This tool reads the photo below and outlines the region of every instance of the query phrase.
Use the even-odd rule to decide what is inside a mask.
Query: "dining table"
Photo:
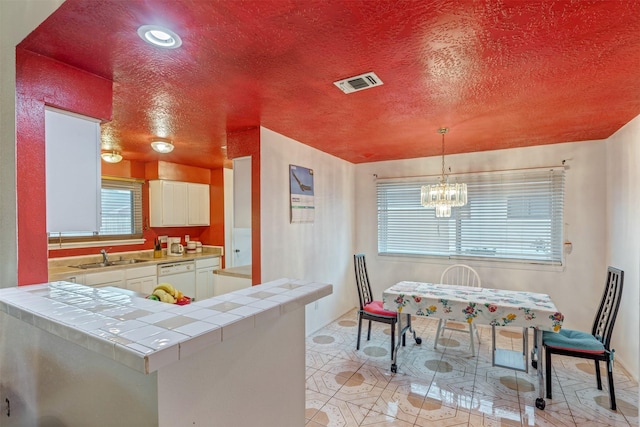
[[[398,312],[398,330],[402,330],[401,314],[430,317],[451,321],[489,325],[494,328],[503,326],[522,327],[525,332],[531,327],[534,331],[534,348],[531,354],[532,364],[537,370],[539,395],[535,403],[536,407],[543,410],[545,406],[544,393],[544,376],[542,367],[537,367],[538,352],[542,347],[542,331],[559,332],[565,317],[558,310],[548,294],[520,291],[409,281],[400,281],[383,292],[383,309]],[[400,346],[398,344],[393,350],[391,372],[397,372],[397,359]],[[495,352],[495,332],[493,336]],[[524,333],[525,344],[527,339]]]

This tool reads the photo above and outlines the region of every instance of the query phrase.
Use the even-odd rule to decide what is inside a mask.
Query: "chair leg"
[[[411,330],[411,315],[409,314],[407,314],[407,326],[405,329],[405,331],[408,329],[409,330]],[[406,346],[406,332],[405,332],[403,332],[402,337],[402,345],[405,346]],[[401,331],[397,332],[400,333],[400,332]]]
[[[390,353],[391,359],[393,362],[393,358],[395,346],[396,326],[396,322],[393,322],[391,325],[391,351]]]
[[[597,360],[595,360],[595,371],[596,375],[597,385],[598,390],[602,390],[602,385],[600,369],[599,361]]]
[[[546,379],[546,396],[548,399],[552,399],[552,385],[551,370],[552,372],[551,365],[551,353],[548,348],[544,347],[545,352],[546,366],[545,381]],[[541,365],[538,369],[542,369]]]
[[[472,357],[475,357],[475,353],[474,334],[474,326],[473,324],[469,324],[469,332],[470,342],[470,346]]]
[[[441,333],[443,320],[441,319],[439,319],[439,321],[436,334],[434,345],[434,349],[437,349],[438,341],[440,337]]]
[[[614,389],[613,374],[612,370],[611,361],[607,361],[607,370],[609,387],[610,401],[610,406],[611,410],[616,410],[615,390]]]
[[[362,321],[362,317],[359,313],[358,318],[359,322],[358,323],[358,327],[357,344],[357,348],[355,349],[359,350],[360,346],[361,332]]]
[[[367,337],[367,341],[371,340],[370,339],[371,329],[372,322],[373,321],[369,320],[368,331]]]
[[[400,330],[398,330],[399,341],[401,338],[402,346],[406,346],[406,332],[404,332]],[[407,327],[410,327],[410,315],[407,315],[407,322],[404,328],[402,328],[406,330]],[[399,335],[402,333],[402,336]]]

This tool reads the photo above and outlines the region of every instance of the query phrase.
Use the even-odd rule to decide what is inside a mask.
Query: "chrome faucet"
[[[108,264],[109,262],[107,252],[107,250],[103,249],[101,249],[100,252],[102,254],[103,258],[103,262],[104,264]]]

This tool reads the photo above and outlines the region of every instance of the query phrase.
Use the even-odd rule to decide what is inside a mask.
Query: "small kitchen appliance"
[[[184,246],[180,243],[181,239],[178,237],[169,237],[167,241],[167,255],[170,256],[182,256],[184,253]]]

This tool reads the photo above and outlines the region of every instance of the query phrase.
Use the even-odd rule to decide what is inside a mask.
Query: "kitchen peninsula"
[[[305,305],[332,293],[332,285],[289,279],[279,279],[270,282],[181,306],[148,300],[126,290],[113,287],[98,288],[67,282],[60,282],[0,289],[0,321],[4,324],[0,360],[2,397],[9,400],[11,416],[3,419],[7,426],[30,425],[143,426],[244,425],[295,426],[304,425],[305,389]]]

